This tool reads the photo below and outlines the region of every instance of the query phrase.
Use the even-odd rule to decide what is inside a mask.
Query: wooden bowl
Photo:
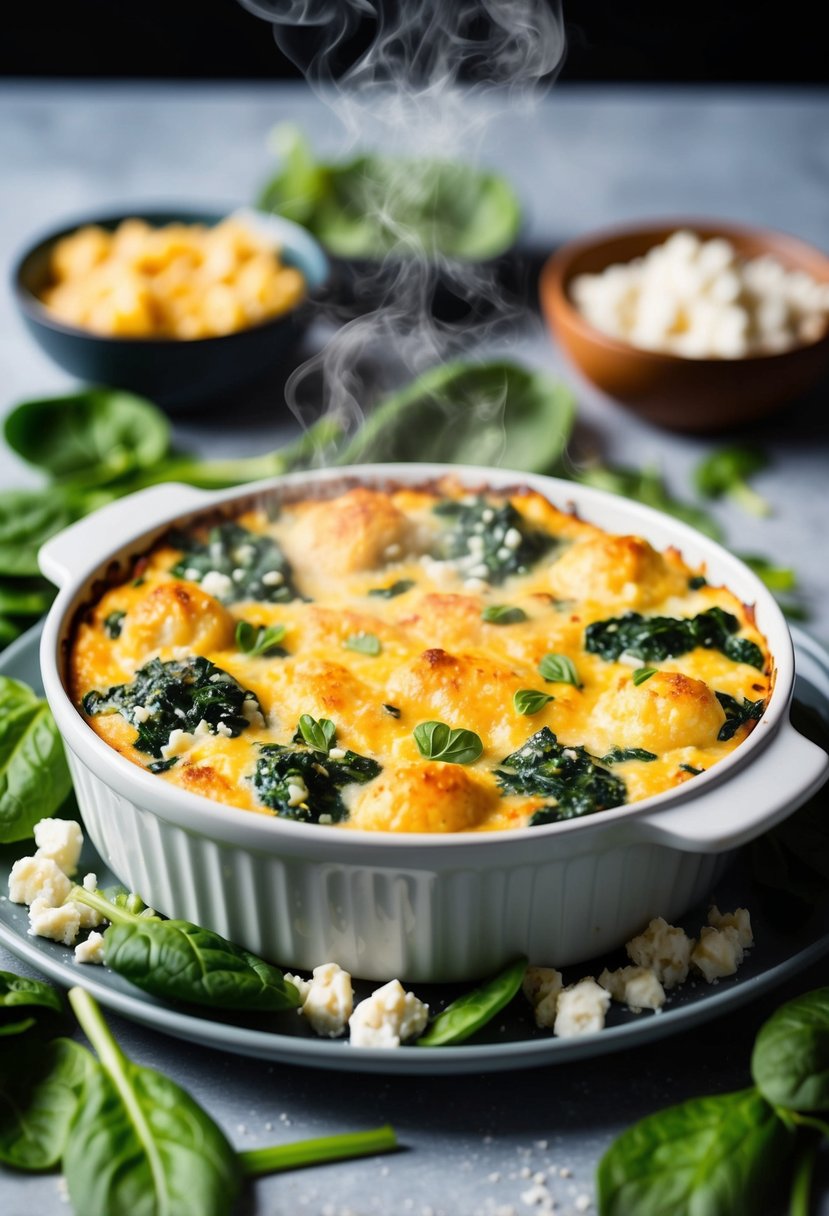
[[[641,349],[599,331],[580,313],[570,296],[570,284],[578,274],[602,272],[609,264],[630,262],[680,229],[693,231],[702,238],[725,237],[744,257],[770,255],[788,269],[804,271],[817,281],[829,284],[829,256],[788,234],[731,223],[682,219],[616,227],[578,238],[560,247],[545,263],[539,281],[540,305],[553,337],[583,376],[617,403],[658,425],[685,432],[711,432],[748,424],[801,397],[829,372],[829,330],[819,340],[781,352],[737,358],[693,358]]]

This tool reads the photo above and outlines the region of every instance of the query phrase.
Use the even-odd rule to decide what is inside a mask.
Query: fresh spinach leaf
[[[296,747],[271,744],[261,746],[253,780],[254,788],[261,802],[282,816],[300,821],[326,824],[340,822],[348,817],[347,808],[341,796],[341,790],[348,784],[364,784],[380,774],[381,767],[376,761],[347,749],[340,749],[331,755],[336,736],[335,724],[329,719],[316,720],[309,715],[302,715],[293,741]]]
[[[90,1053],[82,1046],[66,1038],[56,1038],[47,1042],[37,1039],[32,1043],[27,1039],[24,1043],[15,1045],[15,1049],[0,1056],[0,1163],[13,1169],[29,1171],[47,1171],[60,1163],[70,1126],[86,1084],[96,1066]]]
[[[344,639],[343,646],[348,650],[373,657],[378,656],[382,650],[382,645],[379,638],[373,633],[363,631],[349,635]]]
[[[488,605],[482,612],[481,617],[484,622],[503,626],[522,622],[528,619],[526,612],[519,607],[508,605]]]
[[[745,663],[761,671],[766,664],[759,647],[749,639],[735,636],[740,626],[736,616],[718,607],[713,607],[693,617],[680,618],[657,616],[647,616],[634,612],[590,624],[585,631],[585,649],[609,661],[617,660],[624,652],[644,661],[660,661],[685,654],[698,647],[718,650],[735,662]]]
[[[159,758],[173,730],[194,731],[203,720],[208,723],[212,734],[223,733],[235,738],[249,726],[254,715],[261,715],[261,708],[254,694],[240,685],[232,676],[205,658],[194,656],[186,659],[164,661],[155,657],[138,670],[130,683],[114,686],[104,692],[90,691],[82,698],[83,709],[90,716],[118,712],[138,729],[134,747]]]
[[[252,657],[263,657],[284,656],[287,652],[280,646],[286,631],[285,625],[267,626],[255,626],[246,621],[238,621],[235,633],[235,640],[240,650]]]
[[[677,499],[671,494],[658,470],[651,468],[640,469],[597,465],[572,473],[572,479],[579,483],[602,489],[645,504],[681,520],[717,541],[723,541],[723,530],[710,513],[702,508]]]
[[[615,764],[629,761],[652,762],[658,759],[657,755],[644,749],[634,747],[626,748],[615,746],[601,758],[601,764]]]
[[[108,614],[103,623],[103,628],[107,637],[114,640],[120,637],[123,627],[123,623],[126,617],[126,612],[123,610],[116,610]]]
[[[170,425],[165,415],[145,399],[118,389],[92,388],[68,396],[23,402],[11,411],[4,423],[5,438],[10,447],[27,462],[46,471],[55,482],[81,482],[84,487],[111,482],[138,469],[151,468],[167,454],[170,443]]]
[[[26,685],[9,677],[0,675],[0,842],[7,843],[28,838],[33,834],[34,826],[41,818],[49,817],[63,804],[72,787],[61,739],[48,705]]]
[[[528,523],[510,502],[491,501],[482,495],[470,500],[449,499],[440,501],[433,511],[448,522],[439,540],[436,556],[443,560],[454,562],[466,577],[478,578],[494,585],[500,584],[513,575],[525,573],[553,548],[556,542],[554,537]]]
[[[135,1064],[125,1056],[110,1033],[92,996],[75,987],[68,998],[100,1061],[85,1082],[83,1101],[76,1107],[63,1155],[63,1168],[73,1206],[76,1212],[107,1216],[223,1216],[232,1211],[241,1188],[242,1172],[239,1160],[222,1132],[188,1093],[162,1074]]]
[[[47,611],[55,595],[55,588],[43,579],[33,578],[0,579],[0,614],[12,617],[39,617]]]
[[[755,573],[769,589],[775,592],[789,592],[797,590],[798,582],[796,572],[791,568],[777,565],[762,555],[738,553],[734,554]]]
[[[530,827],[598,812],[625,803],[627,795],[625,783],[618,777],[599,765],[583,747],[565,746],[559,743],[554,733],[546,726],[529,738],[522,747],[506,757],[494,774],[502,793],[509,795],[539,796],[549,800],[547,805],[536,811],[530,819]]]
[[[514,709],[523,716],[532,716],[540,711],[550,702],[554,700],[553,695],[531,689],[522,689],[516,691],[513,698]]]
[[[554,653],[548,653],[543,657],[538,666],[539,673],[546,681],[569,684],[578,689],[582,687],[575,665],[571,659],[565,655]]]
[[[766,702],[762,699],[751,701],[744,698],[742,705],[734,698],[728,694],[717,692],[715,694],[725,713],[726,719],[717,736],[719,741],[726,741],[731,739],[741,727],[749,722],[759,720],[765,711]]]
[[[758,449],[746,446],[730,446],[715,450],[701,461],[695,469],[694,478],[697,490],[705,497],[714,499],[726,496],[730,497],[748,513],[757,516],[765,516],[771,513],[770,505],[748,484],[748,479],[768,466],[768,457]]]
[[[401,579],[385,587],[373,588],[368,591],[369,596],[387,599],[391,599],[403,594],[416,585],[414,580],[410,579]]]
[[[731,1216],[768,1211],[767,1199],[791,1153],[792,1137],[771,1107],[753,1088],[735,1093],[694,1099],[645,1118],[617,1138],[602,1158],[597,1171],[598,1206],[601,1216],[714,1216]]]
[[[483,751],[482,741],[476,733],[462,728],[451,728],[447,724],[437,721],[429,721],[418,724],[414,729],[413,735],[420,754],[426,758],[456,764],[473,764],[481,755]]]
[[[519,958],[491,979],[455,1000],[435,1017],[415,1045],[433,1047],[457,1044],[468,1039],[491,1020],[513,1000],[520,988],[529,961],[525,958]]]
[[[170,542],[184,550],[183,556],[173,565],[171,572],[174,576],[201,583],[205,576],[214,572],[224,576],[223,588],[216,597],[225,603],[253,600],[275,603],[289,602],[299,597],[292,580],[292,571],[277,542],[271,536],[255,533],[234,522],[225,522],[211,529],[205,542],[187,534],[173,533]]]
[[[337,464],[392,461],[433,461],[482,466],[498,466],[530,472],[547,472],[562,454],[571,433],[576,407],[571,391],[540,370],[530,370],[505,360],[477,364],[453,361],[428,370],[400,390],[382,399],[337,455]]]
[[[55,1013],[62,1013],[63,1003],[57,990],[47,983],[5,971],[0,971],[0,1037],[20,1034],[31,1028],[35,1023],[38,1010],[45,1010]]]
[[[767,1102],[799,1112],[826,1111],[829,1107],[829,988],[821,988],[789,1001],[776,1011],[762,1027],[756,1038],[751,1061],[752,1078]]]
[[[330,252],[340,257],[376,260],[391,252],[400,257],[425,256],[477,261],[496,257],[513,243],[521,220],[518,200],[505,178],[466,164],[430,159],[417,160],[367,153],[345,162],[317,162],[306,139],[295,126],[283,126],[277,134],[281,155],[281,168],[260,192],[256,205],[263,210],[277,212],[306,226]]]
[[[45,541],[72,522],[77,515],[70,506],[65,494],[58,489],[40,490],[7,490],[0,492],[0,575],[23,577],[39,575],[38,551]]]

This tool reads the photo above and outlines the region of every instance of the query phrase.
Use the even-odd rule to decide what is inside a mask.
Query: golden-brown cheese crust
[[[767,698],[773,681],[770,659],[763,673],[706,648],[653,664],[658,673],[635,685],[631,663],[607,661],[583,648],[587,625],[629,611],[689,617],[716,606],[738,617],[741,634],[769,653],[752,615],[725,587],[688,588],[691,571],[675,549],[660,553],[639,536],[612,536],[533,492],[517,490],[507,497],[524,520],[553,534],[557,544],[525,573],[488,587],[437,555],[444,521],[433,513],[437,500],[467,494],[452,478],[426,488],[352,489],[331,498],[286,504],[275,520],[256,508],[238,517],[241,525],[275,539],[291,563],[300,598],[284,604],[251,600],[222,604],[196,582],[171,576],[182,550],[162,543],[141,560],[138,580],[129,579],[105,592],[78,623],[70,657],[70,687],[77,704],[88,691],[129,681],[146,661],[200,654],[228,672],[258,698],[266,717],[233,739],[206,734],[186,742],[175,765],[158,778],[246,810],[272,814],[258,799],[251,780],[260,743],[290,744],[302,714],[335,721],[338,745],[376,759],[383,769],[376,779],[343,792],[351,817],[345,827],[396,831],[491,831],[523,825],[544,799],[502,795],[492,771],[541,727],[549,727],[564,746],[583,746],[597,758],[616,748],[641,748],[658,755],[655,761],[628,760],[613,766],[632,802],[688,781],[687,767],[705,770],[732,752],[752,727],[743,725],[727,742],[716,738],[725,717],[715,692],[753,701]],[[434,720],[478,733],[484,749],[476,763],[460,766],[422,758],[412,733],[416,724]],[[284,627],[283,655],[256,658],[239,650],[234,637],[238,621]],[[150,757],[134,748],[136,729],[118,713],[89,718],[91,727],[121,753],[143,768]],[[550,652],[571,657],[581,686],[544,681],[537,666]],[[513,697],[522,688],[543,692],[553,698],[529,717],[516,712]],[[507,625],[482,620],[483,609],[494,604],[520,608],[527,618]],[[120,637],[108,638],[103,622],[112,611],[125,612]],[[365,653],[351,644],[365,634],[378,639],[379,654]],[[370,594],[403,583],[394,596]],[[487,494],[496,507],[505,495]]]

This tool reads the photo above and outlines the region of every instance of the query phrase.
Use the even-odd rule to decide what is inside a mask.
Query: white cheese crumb
[[[665,1003],[665,990],[653,970],[637,966],[628,966],[612,971],[605,969],[601,974],[598,981],[610,994],[613,1000],[626,1004],[633,1012],[640,1012],[644,1009],[658,1009]]]
[[[212,728],[209,722],[205,719],[201,719],[194,729],[193,734],[196,737],[201,737],[212,734]]]
[[[29,910],[29,935],[49,938],[68,946],[74,944],[80,927],[80,912],[77,904],[71,903],[56,907],[52,906],[44,899],[36,898],[32,903]]]
[[[101,933],[93,931],[88,936],[86,940],[78,943],[75,947],[74,952],[75,962],[83,964],[97,964],[102,965],[104,961],[104,938]]]
[[[585,1194],[579,1194],[574,1201],[574,1206],[577,1213],[584,1213],[588,1211],[591,1205],[591,1200],[589,1195]]]
[[[559,995],[554,1030],[555,1035],[559,1037],[572,1037],[584,1034],[597,1032],[603,1029],[607,1010],[611,1000],[610,994],[589,976],[577,983],[563,989]]]
[[[309,790],[300,776],[296,776],[293,780],[289,781],[288,786],[288,806],[295,807],[300,805],[309,797]]]
[[[554,1202],[553,1198],[547,1187],[542,1184],[536,1184],[521,1193],[521,1199],[524,1204],[528,1206],[543,1206],[544,1211],[549,1211],[553,1210]]]
[[[284,979],[296,987],[299,993],[302,1002],[303,1004],[311,985],[312,980],[306,980],[299,976],[286,972],[284,972]],[[301,1014],[301,1006],[298,1010]]]
[[[272,570],[264,573],[261,580],[264,586],[281,586],[284,582],[284,577],[283,573],[277,570]]]
[[[254,546],[249,543],[243,543],[234,550],[233,557],[235,561],[243,565],[248,565],[252,564],[256,556],[256,550]]]
[[[335,963],[327,963],[315,968],[311,979],[303,993],[302,1013],[316,1033],[324,1037],[336,1037],[343,1033],[353,1010],[353,992],[350,974]]]
[[[464,589],[473,592],[481,592],[487,590],[488,585],[483,579],[470,577],[464,580]]]
[[[740,943],[744,950],[750,949],[754,944],[754,940],[749,911],[745,908],[738,908],[732,913],[721,913],[717,906],[713,905],[708,912],[708,923],[715,928],[722,929],[728,927],[732,928],[737,932]]]
[[[522,539],[520,531],[512,526],[506,532],[503,538],[503,542],[505,547],[510,550],[514,550],[520,547]]]
[[[701,929],[700,938],[691,955],[692,964],[701,972],[708,983],[735,973],[743,959],[744,953],[737,930],[729,925],[722,929],[706,926]]]
[[[37,849],[35,856],[52,859],[66,875],[71,876],[76,872],[83,842],[83,834],[79,824],[75,821],[56,818],[43,818],[34,826],[34,836]]]
[[[30,905],[36,900],[40,900],[43,906],[56,907],[63,903],[72,888],[72,882],[52,858],[33,856],[18,859],[12,867],[8,880],[9,898],[14,903]]]
[[[384,558],[391,560],[399,558],[402,554],[402,547],[398,542],[393,542],[386,547],[384,551]]]
[[[85,890],[89,892],[93,892],[97,889],[98,883],[97,876],[93,871],[84,876],[82,885]]]
[[[230,599],[234,593],[232,578],[216,570],[207,571],[201,580],[202,590],[220,600],[225,599]]]
[[[643,933],[626,943],[626,951],[633,964],[653,970],[665,989],[672,988],[687,978],[694,941],[686,935],[683,929],[670,925],[661,917],[652,919]]]
[[[216,725],[216,733],[221,736],[228,738],[232,737],[232,730],[226,723],[219,721]]]
[[[193,744],[194,740],[194,735],[181,729],[177,728],[172,730],[169,736],[167,744],[162,746],[161,751],[162,758],[168,759],[182,755],[188,751]]]
[[[133,706],[132,715],[132,720],[134,724],[140,725],[147,721],[152,716],[151,712],[146,706],[140,705]]]
[[[555,1022],[558,998],[563,986],[562,974],[553,968],[538,966],[529,966],[526,970],[522,983],[522,991],[533,1007],[536,1024],[541,1028],[552,1028]]]
[[[339,747],[334,747],[329,749],[328,754],[329,758],[335,760],[341,760],[345,758],[346,754],[346,750]]]
[[[253,698],[246,697],[242,703],[241,710],[243,715],[251,725],[261,727],[265,726],[265,721],[261,711]]]
[[[405,991],[398,979],[396,979],[377,989],[367,998],[358,1004],[349,1018],[350,1038],[352,1045],[362,1047],[394,1048],[404,1041],[420,1034],[425,1028],[429,1014],[429,1007],[418,999],[413,993]]]

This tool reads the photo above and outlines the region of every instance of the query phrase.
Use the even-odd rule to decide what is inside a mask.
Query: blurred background
[[[782,5],[776,0],[701,0],[669,4],[654,0],[621,4],[616,0],[565,0],[564,9],[569,51],[559,78],[562,84],[585,82],[731,83],[827,84],[825,47],[814,26],[819,6],[800,0]],[[300,77],[298,70],[274,45],[269,26],[257,21],[235,0],[143,0],[139,3],[114,3],[110,0],[84,0],[72,5],[60,0],[41,0],[38,4],[8,6],[4,15],[4,31],[0,47],[0,72],[3,76],[268,80]],[[371,31],[368,17],[341,51],[348,62]]]

